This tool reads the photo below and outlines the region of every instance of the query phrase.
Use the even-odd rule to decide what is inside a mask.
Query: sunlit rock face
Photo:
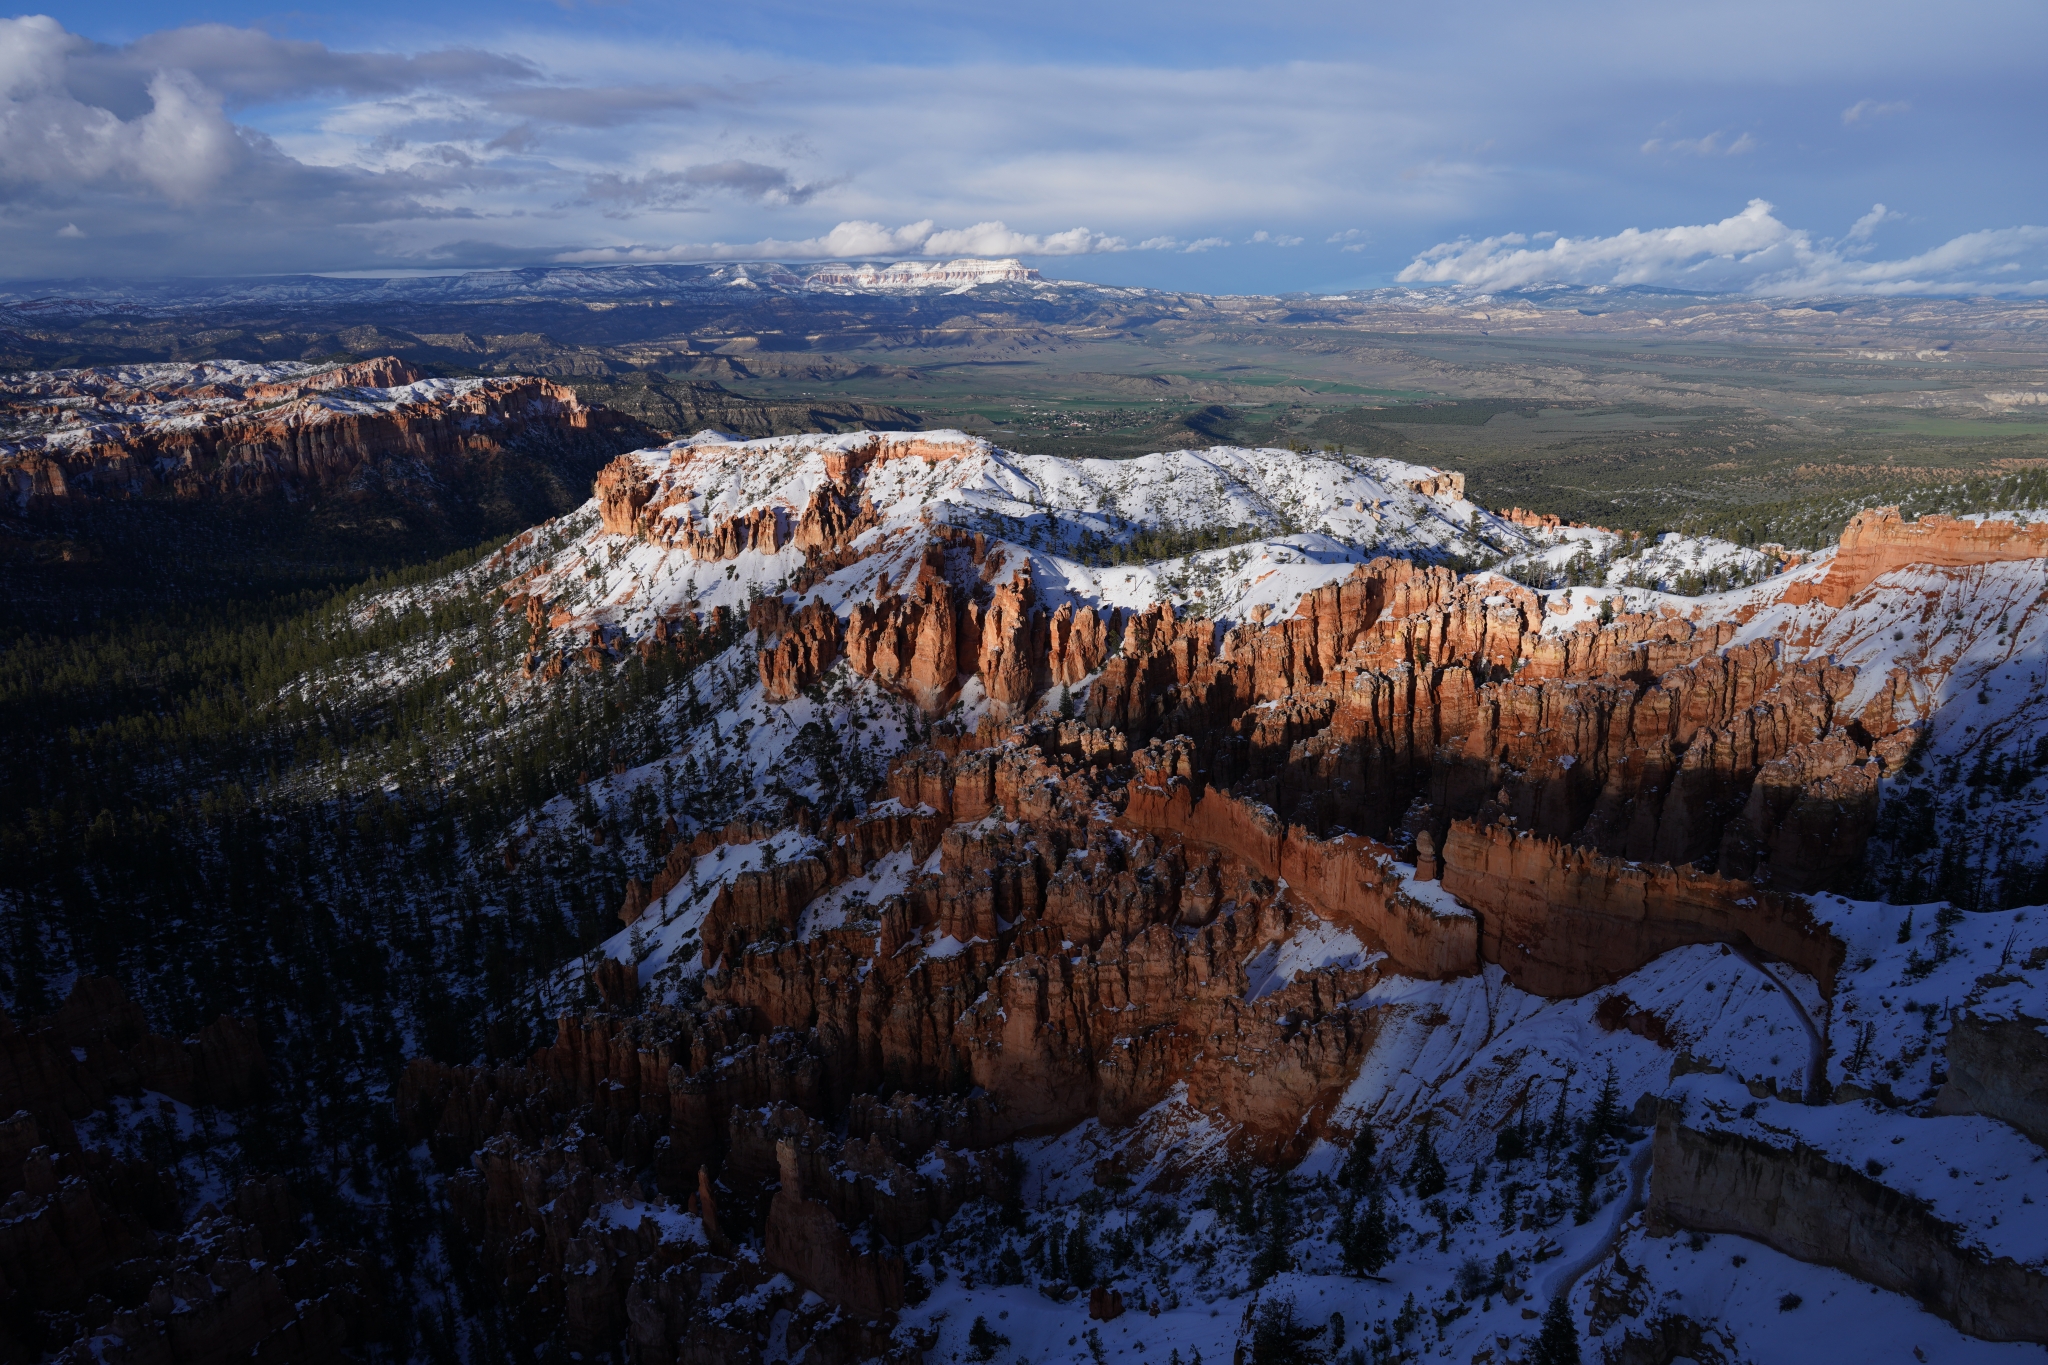
[[[623,931],[549,1048],[497,1069],[415,1062],[400,1087],[403,1122],[446,1163],[455,1208],[508,1289],[565,1321],[580,1350],[628,1339],[637,1358],[711,1352],[771,1318],[824,1353],[962,1349],[976,1300],[947,1289],[951,1327],[923,1303],[947,1220],[996,1208],[1046,1267],[1043,1200],[1085,1178],[1192,1209],[1207,1177],[1239,1159],[1325,1175],[1366,1125],[1407,1165],[1425,1131],[1468,1172],[1596,1062],[1615,1065],[1624,1109],[1692,1077],[1702,1107],[1667,1116],[1654,1152],[1656,1226],[1729,1231],[1891,1286],[1886,1273],[1741,1212],[1779,1188],[1828,1189],[1834,1168],[1738,1152],[1716,1085],[1770,1104],[1795,1129],[1837,1092],[1919,1123],[1928,1099],[1882,1068],[1928,1077],[1927,1051],[1857,1039],[1881,974],[1913,971],[1895,908],[1825,893],[1857,890],[1885,795],[1943,722],[1956,662],[1905,633],[1977,576],[2040,571],[2036,531],[2014,523],[1848,531],[1843,548],[1699,600],[1639,589],[1537,590],[1444,563],[1454,554],[1540,550],[1555,520],[1497,517],[1467,502],[1461,477],[1395,462],[1217,448],[1118,464],[1018,456],[953,432],[742,441],[701,437],[620,458],[602,474],[589,533],[506,588],[534,626],[529,687],[639,651],[676,650],[726,681],[687,751],[760,796],[741,819],[676,828],[624,891]],[[2033,1122],[2032,1101],[1972,1042],[1943,1101],[1976,1125]],[[1238,533],[1170,561],[1133,561],[1117,547],[1195,516]],[[2028,1318],[1965,1296],[1940,1300],[1962,1330],[2025,1335]],[[1647,1135],[1603,1195],[1619,1228],[1632,1171],[1653,1170]],[[1101,1162],[1078,1174],[1051,1164],[1082,1134]],[[1094,1295],[1157,1306],[1159,1296],[1132,1280]],[[874,765],[857,791],[839,781],[854,750]],[[2032,616],[1998,634],[2040,654]]]

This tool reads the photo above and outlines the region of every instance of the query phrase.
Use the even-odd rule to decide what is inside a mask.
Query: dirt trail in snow
[[[1553,1271],[1544,1285],[1544,1299],[1568,1293],[1580,1278],[1608,1256],[1620,1239],[1630,1218],[1646,1205],[1646,1184],[1651,1164],[1653,1141],[1645,1138],[1629,1156],[1629,1187],[1626,1197],[1618,1202],[1607,1226],[1597,1242],[1577,1258]]]
[[[1823,1103],[1827,1069],[1827,1049],[1820,1033],[1803,1004],[1778,975],[1770,970],[1752,950],[1744,946],[1737,946],[1734,950],[1744,961],[1773,984],[1791,1005],[1808,1036],[1810,1056],[1806,1074],[1807,1078],[1803,1100],[1809,1105]]]

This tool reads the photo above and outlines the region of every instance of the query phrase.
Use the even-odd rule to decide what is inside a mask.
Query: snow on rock
[[[903,261],[887,264],[831,265],[814,268],[805,278],[806,287],[816,290],[916,290],[988,283],[1036,281],[1042,278],[1039,271],[1014,258],[993,259],[963,258],[943,263]]]
[[[1892,1111],[1873,1101],[1817,1106],[1758,1097],[1726,1075],[1691,1075],[1674,1082],[1665,1097],[1682,1106],[1688,1126],[1708,1127],[1782,1150],[1803,1147],[1911,1196],[1936,1218],[1959,1231],[1959,1246],[1989,1259],[2008,1257],[2019,1265],[2048,1266],[2048,1159],[2039,1147],[2002,1122],[1975,1116],[1914,1117]]]
[[[1245,999],[1251,1003],[1281,990],[1300,974],[1330,967],[1360,971],[1373,962],[1385,960],[1385,954],[1369,951],[1353,932],[1310,915],[1285,939],[1261,948],[1245,963],[1248,985]]]
[[[1436,560],[1496,558],[1496,546],[1521,547],[1528,535],[1442,485],[1442,471],[1390,460],[1228,447],[1170,452],[1117,462],[1015,454],[959,432],[938,431],[891,438],[859,467],[859,496],[874,506],[878,522],[852,542],[863,558],[806,592],[843,614],[885,575],[899,583],[923,548],[912,533],[928,520],[982,533],[1005,553],[1009,573],[1027,560],[1044,602],[1134,607],[1165,599],[1232,622],[1260,607],[1289,613],[1302,596],[1380,553]],[[687,528],[703,529],[766,513],[796,522],[821,488],[878,444],[871,433],[736,440],[696,438],[633,454],[656,508],[650,539],[586,538],[532,586],[588,624],[615,624],[634,636],[680,605],[739,608],[760,592],[785,590],[805,559],[792,540],[770,551],[750,546],[722,562],[697,561],[670,544]],[[1146,561],[1147,535],[1222,544]]]

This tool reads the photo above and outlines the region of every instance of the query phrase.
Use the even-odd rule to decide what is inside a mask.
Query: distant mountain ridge
[[[734,289],[796,295],[812,292],[922,291],[997,286],[1128,295],[1158,292],[1049,279],[1016,259],[964,258],[948,262],[833,262],[810,266],[771,262],[535,267],[430,275],[355,278],[313,274],[144,280],[94,278],[0,282],[0,309],[20,310],[36,318],[135,308],[181,309],[257,304],[280,306],[557,302],[581,300],[620,301],[713,295]]]

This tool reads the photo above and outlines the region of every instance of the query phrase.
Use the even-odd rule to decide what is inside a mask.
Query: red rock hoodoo
[[[1381,558],[1302,598],[1291,616],[1228,629],[1157,604],[1132,613],[1048,601],[979,537],[932,525],[913,570],[837,615],[823,600],[773,596],[752,608],[761,681],[771,701],[794,699],[836,662],[939,715],[976,678],[989,704],[973,730],[942,723],[892,764],[870,814],[791,812],[807,851],[727,879],[702,922],[703,995],[684,1007],[630,1003],[614,982],[605,1007],[560,1019],[555,1042],[518,1066],[413,1065],[400,1088],[405,1124],[449,1166],[466,1223],[520,1303],[569,1317],[572,1345],[598,1347],[616,1322],[654,1322],[688,1349],[710,1349],[724,1321],[693,1293],[715,1271],[727,1305],[762,1284],[723,1240],[763,1232],[766,1263],[852,1313],[826,1334],[885,1319],[903,1299],[900,1248],[966,1200],[1002,1190],[1011,1140],[1092,1120],[1127,1123],[1177,1090],[1269,1159],[1299,1155],[1318,1135],[1379,1034],[1383,1012],[1361,999],[1385,975],[1454,978],[1497,963],[1521,989],[1549,997],[1585,995],[1681,945],[1721,943],[1794,965],[1831,993],[1844,950],[1802,895],[1854,875],[1876,815],[1876,780],[1908,751],[1894,679],[1865,702],[1852,670],[1739,636],[1741,623],[1662,610],[1562,628],[1539,594],[1507,582]],[[880,458],[936,458],[892,437],[846,453],[805,509],[769,509],[706,525],[658,513],[687,499],[687,465],[621,461],[599,482],[606,527],[714,558],[794,537],[812,558],[848,554],[875,522],[859,474]],[[592,1211],[629,1194],[648,1170],[665,1209],[716,1209],[717,1225],[682,1243],[629,1238]],[[751,823],[680,842],[626,894],[627,915],[655,914],[708,850],[773,832]],[[914,869],[899,889],[817,928],[805,915],[816,899],[901,853]],[[1361,949],[1291,976],[1266,974],[1276,945],[1335,926]],[[1073,688],[1074,719],[1042,703]]]

